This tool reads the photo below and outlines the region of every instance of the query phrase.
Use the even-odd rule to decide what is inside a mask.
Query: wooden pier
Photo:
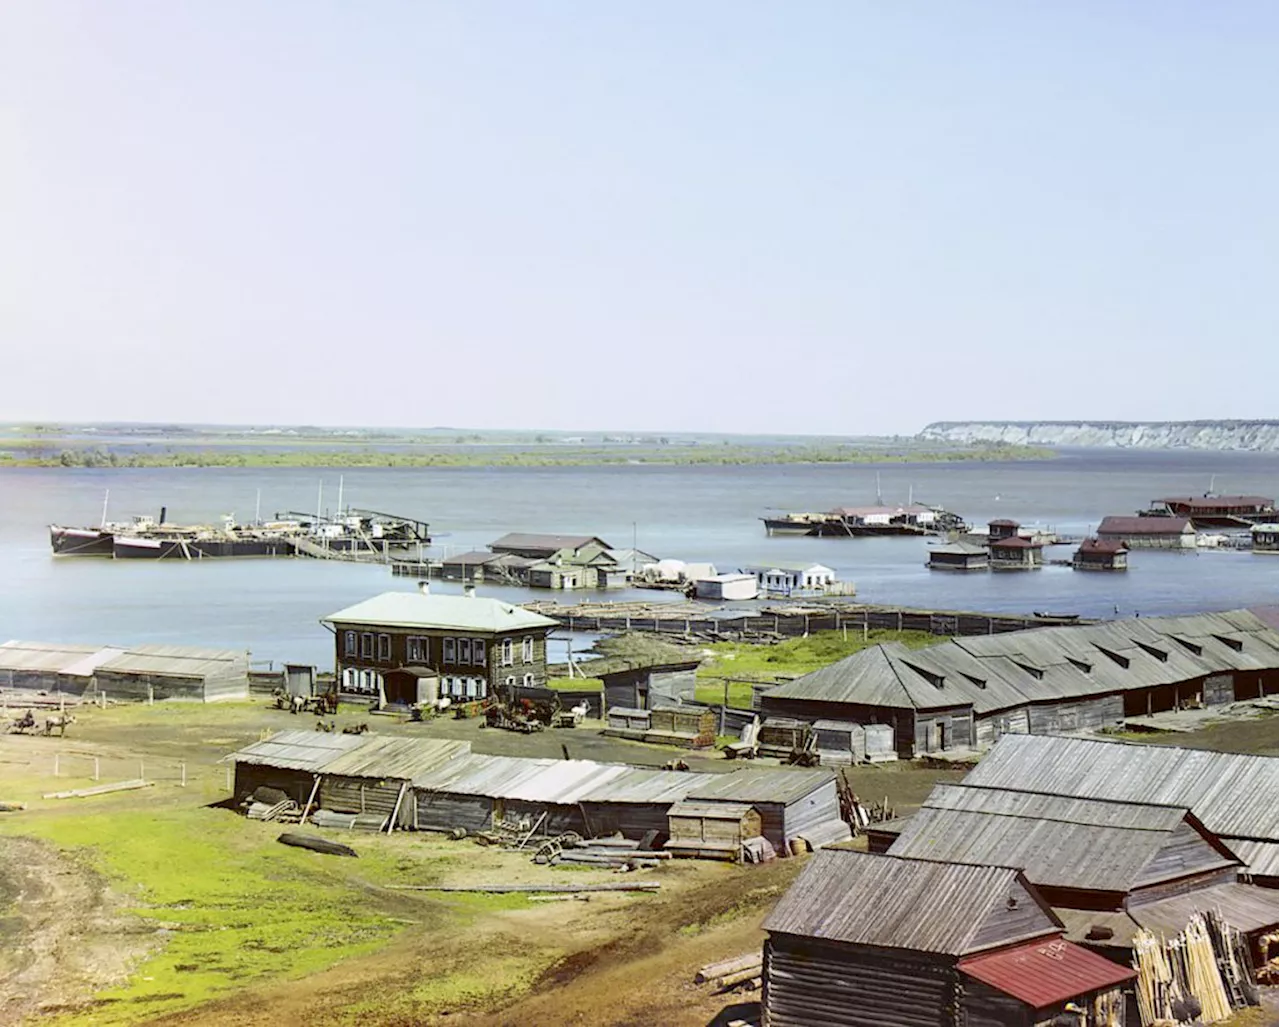
[[[549,600],[523,604],[525,608],[556,620],[567,630],[606,634],[628,631],[644,631],[704,638],[773,638],[802,636],[815,631],[912,630],[944,636],[985,635],[1043,627],[1090,623],[1072,615],[1025,615],[914,609],[833,601],[798,604],[771,604],[752,607],[726,607],[694,602],[653,603],[635,602],[608,602],[562,605]]]

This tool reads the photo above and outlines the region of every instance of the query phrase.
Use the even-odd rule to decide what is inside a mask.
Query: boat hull
[[[53,525],[50,528],[50,540],[53,553],[60,556],[82,556],[109,557],[113,555],[113,533],[102,529],[91,529],[69,528]]]

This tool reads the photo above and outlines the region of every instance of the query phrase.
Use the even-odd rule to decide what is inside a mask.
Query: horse
[[[45,719],[44,730],[44,734],[48,737],[56,728],[60,737],[64,736],[66,727],[76,721],[74,714],[64,713],[50,716]]]
[[[28,709],[22,718],[14,719],[10,720],[9,732],[24,733],[28,730],[35,728],[37,723],[32,710]]]

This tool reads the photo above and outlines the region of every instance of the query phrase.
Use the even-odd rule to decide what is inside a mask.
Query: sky
[[[1259,0],[866,3],[855,0],[599,3],[550,0],[373,2],[53,0],[0,5],[0,411],[5,420],[103,420],[856,434],[911,434],[933,420],[1275,418],[1278,408],[1277,5]]]

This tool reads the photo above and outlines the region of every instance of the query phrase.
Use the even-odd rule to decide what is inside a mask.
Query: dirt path
[[[118,912],[118,904],[99,876],[61,855],[52,847],[28,838],[0,836],[0,1024],[15,1024],[31,1013],[50,1012],[83,1005],[96,991],[124,979],[130,967],[155,942],[155,931]]]

